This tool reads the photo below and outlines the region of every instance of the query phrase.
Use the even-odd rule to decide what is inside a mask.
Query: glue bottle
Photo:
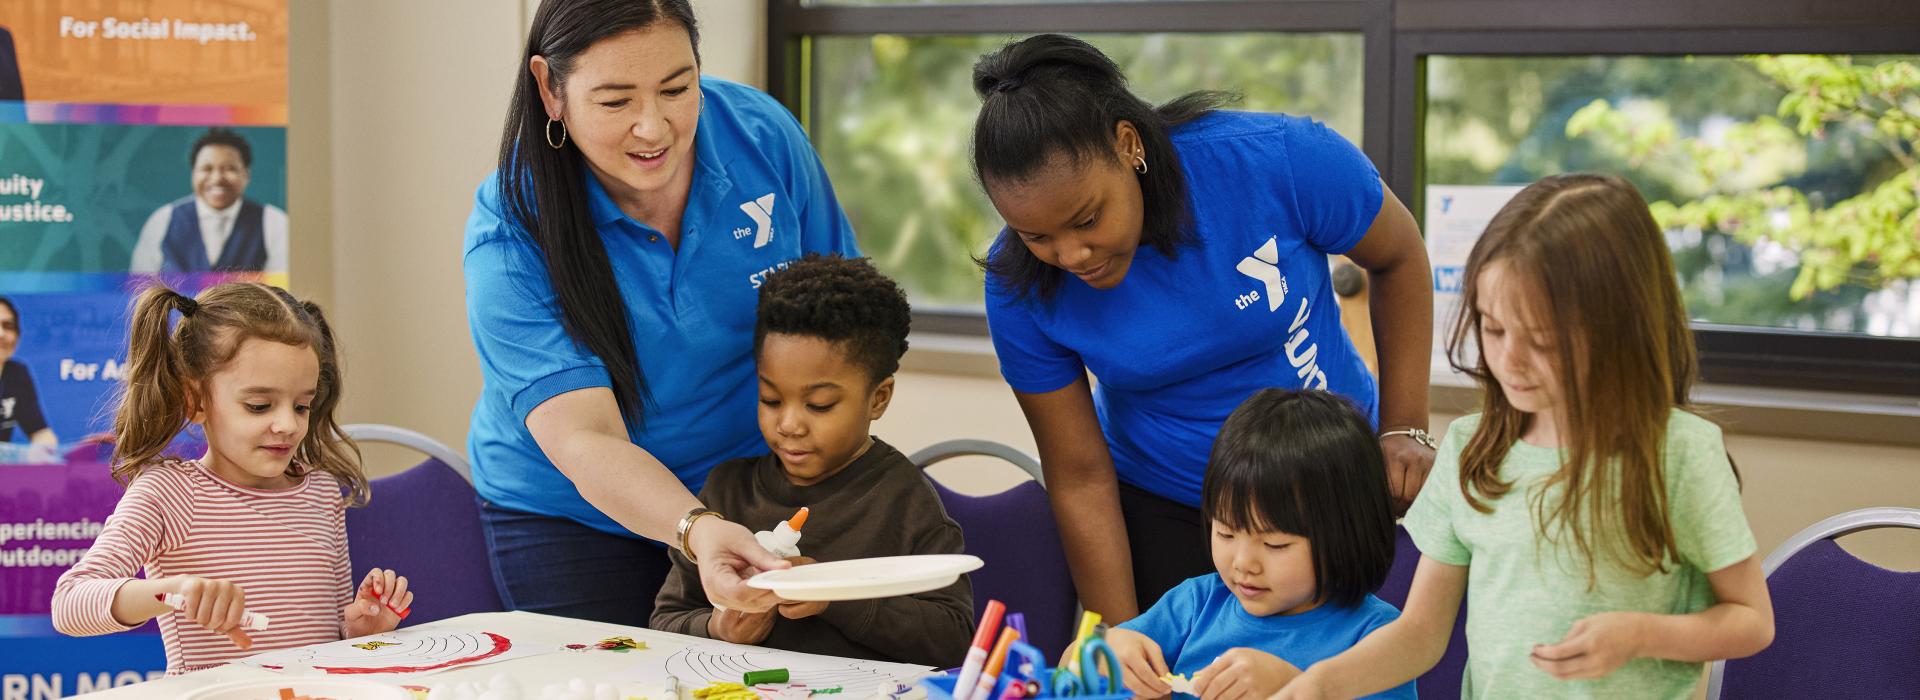
[[[802,556],[796,545],[801,537],[801,529],[809,516],[809,508],[803,507],[789,519],[780,523],[771,531],[758,531],[754,536],[760,545],[776,556],[787,558]]]

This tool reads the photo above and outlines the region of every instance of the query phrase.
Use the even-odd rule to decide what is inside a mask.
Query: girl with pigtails
[[[276,287],[258,283],[228,283],[189,297],[157,284],[138,295],[130,322],[128,371],[114,420],[113,474],[128,487],[92,548],[56,585],[52,604],[55,627],[67,635],[84,636],[126,631],[157,617],[171,675],[218,665],[250,654],[391,631],[413,600],[405,578],[376,568],[356,587],[352,584],[343,509],[365,503],[370,495],[357,447],[333,419],[342,392],[337,346],[321,309]],[[187,460],[162,455],[166,447],[191,424],[201,426],[208,447],[203,457]]]

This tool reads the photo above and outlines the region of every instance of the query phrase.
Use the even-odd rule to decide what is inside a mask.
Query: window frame
[[[810,125],[814,116],[806,95],[808,38],[827,35],[1146,32],[1358,33],[1363,38],[1362,150],[1412,210],[1420,213],[1421,95],[1425,58],[1435,55],[1538,57],[1604,55],[1734,55],[1764,53],[1920,54],[1920,4],[1906,0],[1858,0],[1848,3],[1810,3],[1803,0],[1483,0],[1217,0],[1054,2],[1006,4],[852,5],[803,5],[801,0],[768,0],[768,91]],[[1709,383],[1907,396],[1920,395],[1920,339],[1694,323],[1703,376]],[[943,309],[914,312],[917,332],[986,335],[984,313]]]

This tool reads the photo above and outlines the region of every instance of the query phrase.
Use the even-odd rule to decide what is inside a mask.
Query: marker
[[[1079,668],[1078,650],[1082,642],[1093,635],[1102,618],[1100,614],[1090,610],[1083,612],[1077,632],[1067,650],[1067,661],[1066,665],[1071,672],[1078,672]]]
[[[1028,631],[1025,624],[1024,613],[1016,612],[1005,615],[1005,625],[1020,633],[1022,638],[1028,638]]]
[[[1018,632],[1009,628],[1002,631],[976,687],[977,692],[969,697],[985,699],[991,698],[991,691],[996,684],[999,676],[1004,667],[1010,645],[1020,636]]]
[[[251,611],[244,611],[241,617],[241,629],[253,631],[262,631],[268,628],[271,619],[265,614]],[[184,610],[186,606],[186,601],[183,595],[176,593],[155,594],[155,599],[176,610]]]
[[[993,642],[995,632],[1000,626],[1002,618],[1005,613],[1005,605],[999,600],[989,600],[973,641],[954,687],[954,700],[968,700],[972,695],[972,687],[977,680],[990,652],[990,646]]]
[[[403,620],[407,618],[410,613],[410,607],[403,609],[393,607],[391,603],[384,594],[377,594],[375,597],[386,609],[394,613],[399,619]]]
[[[773,684],[788,683],[790,676],[788,669],[784,668],[771,669],[747,672],[743,674],[743,684],[749,687],[764,684]]]

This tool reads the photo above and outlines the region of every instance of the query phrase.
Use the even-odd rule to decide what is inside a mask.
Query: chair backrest
[[[1464,595],[1449,644],[1445,653],[1439,663],[1416,680],[1417,695],[1424,699],[1458,699],[1460,695],[1468,651],[1465,633],[1467,607]],[[1386,581],[1375,595],[1403,611],[1421,554],[1404,527],[1396,526],[1395,559]]]
[[[383,425],[347,425],[342,430],[359,442],[392,442],[429,454],[429,459],[397,474],[372,481],[372,498],[367,507],[348,509],[346,523],[355,585],[373,568],[389,568],[406,577],[417,599],[403,627],[475,612],[496,612],[504,610],[494,583],[477,503],[466,460],[442,444],[416,432]]]
[[[1920,530],[1920,508],[1868,508],[1831,517],[1801,531],[1773,551],[1763,563],[1776,619],[1773,645],[1751,657],[1712,664],[1707,698],[1815,697],[1832,698],[1920,698],[1920,572],[1891,571],[1857,559],[1833,541],[1838,537],[1870,529],[1905,528]]]
[[[948,513],[964,530],[966,552],[984,560],[985,566],[971,574],[976,612],[983,610],[989,599],[1001,600],[1010,612],[1023,612],[1030,641],[1051,659],[1060,655],[1070,637],[1078,603],[1047,494],[1038,477],[1040,469],[1037,459],[1012,447],[988,441],[956,440],[933,445],[914,454],[911,459],[923,469],[947,458],[972,455],[1003,458],[1037,477],[997,494],[979,497],[960,494],[930,479]]]

